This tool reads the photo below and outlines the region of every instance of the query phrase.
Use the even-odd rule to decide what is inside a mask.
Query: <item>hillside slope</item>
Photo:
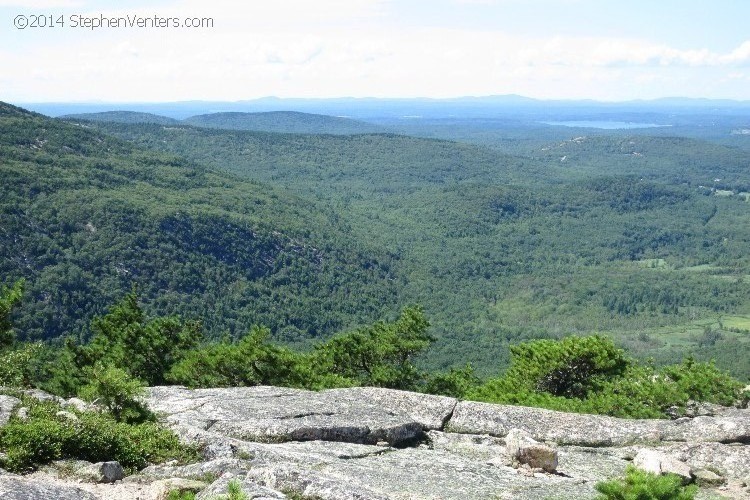
[[[93,121],[98,122],[137,123],[172,124],[178,123],[178,120],[164,116],[144,112],[124,111],[105,111],[107,112],[85,113],[64,115],[60,117],[61,119]]]
[[[0,204],[0,276],[4,283],[22,277],[27,279],[27,296],[15,322],[20,333],[27,338],[49,338],[70,333],[85,334],[89,319],[136,285],[150,310],[159,314],[175,313],[202,319],[210,335],[242,335],[254,322],[271,327],[277,338],[292,341],[329,334],[344,327],[384,316],[397,302],[398,279],[393,274],[390,254],[361,245],[349,236],[349,228],[333,213],[274,188],[214,171],[173,155],[146,151],[90,129],[90,125],[72,125],[0,103],[0,181],[4,191]]]
[[[181,122],[199,127],[238,130],[260,131],[282,133],[325,134],[344,135],[379,132],[383,131],[382,127],[348,118],[289,111],[275,111],[271,112],[248,113],[240,112],[223,112],[199,115],[187,118]]]

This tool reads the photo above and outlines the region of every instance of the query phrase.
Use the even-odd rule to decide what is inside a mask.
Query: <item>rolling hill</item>
[[[68,334],[86,336],[88,321],[136,285],[150,312],[202,319],[209,336],[241,336],[254,323],[270,326],[277,338],[291,343],[328,335],[343,328],[380,318],[397,307],[400,280],[393,272],[394,255],[350,238],[350,228],[335,212],[272,187],[209,168],[175,155],[147,151],[92,129],[93,122],[72,124],[38,115],[7,104],[0,104],[0,181],[4,191],[0,204],[0,274],[3,283],[26,277],[28,291],[14,323],[27,339],[52,338]]]
[[[124,111],[107,111],[105,112],[85,113],[64,115],[59,118],[63,119],[80,120],[102,122],[133,123],[150,123],[166,125],[178,123],[178,120],[164,116],[144,112]]]
[[[222,112],[192,116],[183,120],[182,123],[199,127],[235,130],[242,130],[302,134],[324,134],[345,135],[382,132],[384,128],[348,118],[289,111],[275,111],[271,112],[245,113],[241,112]]]

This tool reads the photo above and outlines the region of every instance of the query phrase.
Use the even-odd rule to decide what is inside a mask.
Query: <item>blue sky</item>
[[[704,1],[508,0],[283,0],[264,1],[196,0],[122,1],[81,0],[0,0],[0,100],[19,102],[44,101],[112,101],[237,100],[267,96],[298,97],[372,96],[379,97],[442,97],[515,93],[538,98],[620,100],[675,96],[750,99],[750,3],[745,0]],[[70,15],[97,16],[212,17],[214,28],[115,28],[90,30],[70,27]],[[13,23],[18,14],[64,16],[66,27],[15,29]]]

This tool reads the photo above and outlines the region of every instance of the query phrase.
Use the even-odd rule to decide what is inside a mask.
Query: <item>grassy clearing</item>
[[[742,330],[750,332],[750,316],[736,315],[738,316],[725,316],[720,319],[721,323],[724,329],[730,329]]]
[[[638,267],[650,269],[670,270],[674,268],[669,265],[665,259],[659,258],[652,258],[650,259],[645,259],[634,261],[634,262]]]
[[[701,265],[690,266],[681,268],[681,271],[692,272],[703,272],[707,273],[709,272],[713,272],[722,269],[717,266],[712,265],[708,264],[699,264]]]

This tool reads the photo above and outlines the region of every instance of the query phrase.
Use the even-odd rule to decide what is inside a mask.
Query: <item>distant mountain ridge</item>
[[[384,128],[368,123],[344,117],[290,111],[250,112],[220,112],[197,115],[180,120],[156,114],[136,111],[107,111],[103,112],[71,114],[58,117],[67,120],[78,120],[132,124],[137,123],[143,124],[176,125],[183,124],[205,128],[282,133],[347,135],[385,132]]]
[[[330,98],[288,98],[268,97],[230,102],[224,101],[193,101],[142,103],[17,103],[25,108],[51,116],[103,112],[119,109],[163,115],[180,120],[197,115],[219,112],[239,112],[252,113],[290,111],[327,115],[334,117],[345,116],[358,120],[368,121],[372,118],[415,116],[427,118],[456,116],[473,117],[496,117],[500,114],[515,114],[520,111],[550,118],[549,114],[610,112],[621,110],[631,112],[644,112],[655,110],[681,113],[702,110],[723,114],[737,112],[750,113],[750,101],[672,97],[649,100],[638,100],[610,102],[587,99],[573,100],[542,100],[511,94],[510,95],[468,96],[453,98],[358,98],[352,97]]]

